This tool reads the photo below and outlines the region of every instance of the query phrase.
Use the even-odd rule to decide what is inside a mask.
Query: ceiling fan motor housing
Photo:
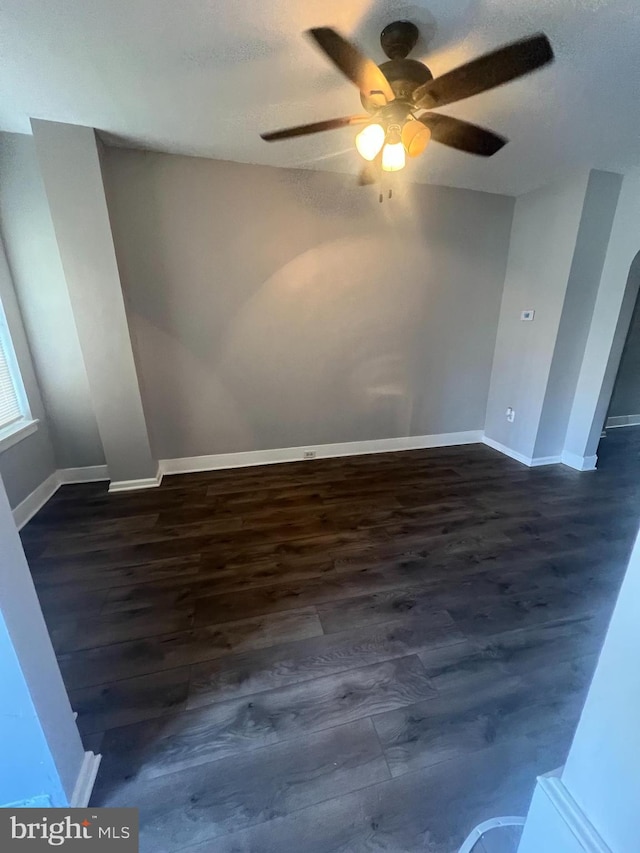
[[[411,50],[415,47],[419,34],[418,28],[412,23],[407,21],[397,21],[390,24],[382,31],[380,40],[383,50],[390,59],[379,66],[392,88],[397,99],[411,103],[413,91],[419,86],[433,79],[431,72],[424,64],[416,60],[406,58]],[[376,104],[365,95],[361,93],[361,101],[366,110],[371,113],[376,111]]]
[[[401,20],[393,22],[386,26],[382,31],[380,38],[381,45],[384,52],[391,60],[406,58],[416,44],[419,36],[419,31],[416,25],[408,21]]]

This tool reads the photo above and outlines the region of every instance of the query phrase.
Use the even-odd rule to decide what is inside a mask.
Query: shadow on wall
[[[184,422],[197,428],[216,412],[216,441],[231,449],[325,443],[359,437],[363,428],[371,438],[410,434],[413,398],[408,389],[419,380],[424,312],[436,296],[415,272],[431,262],[428,251],[372,236],[341,240],[315,247],[284,265],[237,309],[220,338],[207,335],[207,314],[202,314],[202,334],[178,340],[145,320],[143,334],[153,349],[168,353],[177,373],[166,377],[175,405],[191,414]],[[379,278],[380,259],[397,273],[394,279]],[[194,398],[191,383],[197,384],[202,393]],[[189,387],[179,377],[190,375]]]
[[[504,276],[513,199],[466,191],[399,184],[391,203],[378,204],[377,192],[356,187],[352,179],[328,173],[276,169],[111,149],[106,154],[110,211],[131,329],[134,335],[145,405],[159,458],[165,458],[482,429]]]
[[[419,370],[422,316],[435,295],[415,272],[432,262],[426,249],[416,253],[415,246],[373,236],[339,240],[310,249],[276,272],[244,305],[221,340],[217,358],[220,386],[233,390],[233,402],[244,414],[249,443],[266,436],[268,442],[285,441],[289,444],[306,436],[305,443],[328,443],[337,436],[354,437],[367,428],[372,437],[410,434],[413,399],[409,393]],[[380,278],[381,263],[395,276]],[[277,424],[275,434],[269,434],[273,424]],[[236,432],[230,423],[230,436]]]

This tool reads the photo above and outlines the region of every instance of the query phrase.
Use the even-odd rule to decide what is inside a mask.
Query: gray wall
[[[535,457],[555,457],[562,453],[573,400],[585,349],[622,182],[622,176],[614,173],[593,170],[590,174],[556,342],[534,452]]]
[[[57,465],[61,468],[104,464],[104,457],[92,406],[88,383],[46,196],[37,161],[33,136],[2,133],[0,138],[0,228],[3,234],[10,268],[33,357],[35,369],[48,415]]]
[[[2,240],[0,238],[0,297],[5,313],[32,416],[40,421],[37,430],[0,454],[0,474],[4,482],[10,504],[13,509],[50,475],[56,470],[55,456],[49,434],[49,426],[35,374],[30,352],[13,286]]]
[[[494,195],[421,185],[397,190],[392,201],[379,204],[376,190],[357,188],[351,176],[243,165],[202,159],[108,148],[102,158],[113,231],[154,451],[160,458],[482,429],[507,255],[514,199]]]
[[[504,290],[487,409],[485,432],[489,437],[526,457],[533,456],[556,341],[589,178],[586,171],[517,198],[515,207]],[[535,321],[522,323],[520,316],[523,309],[536,309]],[[508,406],[515,408],[515,422],[508,423],[505,413]]]
[[[616,379],[608,413],[608,417],[616,417],[632,415],[640,415],[640,298],[636,304]]]

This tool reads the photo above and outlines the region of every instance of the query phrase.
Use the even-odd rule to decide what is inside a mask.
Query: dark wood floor
[[[21,533],[85,746],[104,754],[92,803],[97,806],[134,805],[140,807],[142,850],[235,853],[417,851],[452,853],[477,822],[501,814],[525,814],[536,775],[560,765],[566,755],[640,518],[640,430],[614,430],[601,446],[600,471],[580,474],[559,466],[530,470],[480,445],[167,477],[157,490],[107,495],[105,483],[63,487]],[[495,835],[484,851],[508,853],[515,843]]]

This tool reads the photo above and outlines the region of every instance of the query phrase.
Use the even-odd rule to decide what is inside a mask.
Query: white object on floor
[[[459,851],[459,853],[471,853],[475,845],[480,841],[487,831],[500,827],[515,826],[523,826],[525,822],[525,818],[516,816],[503,817],[493,818],[482,823],[475,827],[465,841]]]

